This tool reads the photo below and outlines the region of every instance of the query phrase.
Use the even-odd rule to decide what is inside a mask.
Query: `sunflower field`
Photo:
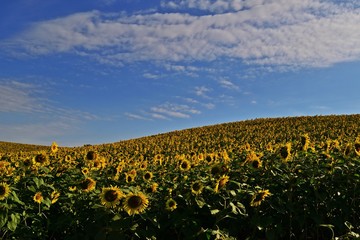
[[[55,141],[51,146],[33,146],[0,142],[0,239],[199,239],[360,239],[360,115],[332,115],[327,116],[273,118],[250,120],[189,129],[108,144],[69,148],[58,146]]]

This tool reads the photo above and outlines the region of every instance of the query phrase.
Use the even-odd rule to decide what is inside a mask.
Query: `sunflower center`
[[[259,168],[259,164],[260,166],[259,161],[254,161],[253,160],[252,165],[254,168]]]
[[[88,160],[92,160],[96,159],[96,153],[93,151],[89,151],[86,156],[86,157]]]
[[[108,202],[112,202],[116,200],[118,198],[118,194],[117,191],[113,190],[108,190],[104,195],[104,199]]]
[[[4,186],[0,186],[0,196],[6,195],[5,194],[6,192],[6,188]]]
[[[146,178],[144,179],[148,179],[147,180],[151,178],[151,174],[150,173],[146,173],[144,177]]]
[[[201,188],[201,184],[199,183],[194,183],[192,187],[194,191],[199,191]]]
[[[286,147],[283,147],[280,152],[280,154],[283,158],[287,158],[288,156],[288,151]]]
[[[171,208],[175,206],[176,204],[176,202],[174,201],[169,201],[168,206]]]
[[[359,153],[360,149],[360,144],[359,143],[355,143],[355,147],[356,151],[358,151]]]
[[[128,205],[131,209],[135,209],[140,207],[142,205],[143,201],[141,197],[137,196],[131,196],[128,200]]]
[[[46,157],[44,155],[40,154],[35,157],[35,161],[38,163],[44,163],[46,161]]]
[[[186,169],[188,166],[187,162],[183,162],[181,165],[182,170],[183,169]]]

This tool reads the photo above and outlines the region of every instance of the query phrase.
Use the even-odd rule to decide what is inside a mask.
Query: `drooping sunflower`
[[[55,190],[51,193],[50,197],[52,205],[53,204],[57,202],[60,196],[60,192],[56,190]]]
[[[102,188],[102,192],[100,193],[101,205],[102,203],[105,207],[110,208],[115,206],[119,203],[120,199],[124,197],[124,195],[122,191],[117,187],[109,186],[111,187]]]
[[[141,213],[145,211],[145,210],[148,206],[149,202],[148,198],[144,193],[140,192],[135,193],[131,192],[125,197],[125,199],[123,205],[124,210],[130,215],[140,214]]]
[[[177,207],[177,202],[173,199],[171,198],[167,200],[165,204],[165,209],[169,211],[174,211]]]
[[[266,197],[270,196],[271,194],[269,190],[261,190],[257,191],[257,192],[253,194],[250,204],[250,206],[256,207],[260,205]]]
[[[283,160],[283,161],[287,162],[286,161],[290,160],[291,156],[291,143],[289,142],[287,143],[283,146],[280,149],[280,156]]]
[[[9,196],[10,192],[10,189],[9,185],[5,182],[1,182],[0,185],[0,200],[4,200],[5,199]]]
[[[157,183],[153,183],[147,188],[146,192],[149,193],[153,193],[157,192],[158,184]]]
[[[33,197],[33,199],[36,203],[41,204],[43,200],[43,197],[41,192],[37,192]]]
[[[96,185],[96,181],[91,178],[87,177],[89,178],[87,178],[83,181],[80,184],[80,189],[84,191],[85,192],[89,192],[95,189]]]
[[[194,195],[198,195],[201,194],[201,193],[203,189],[203,184],[199,181],[195,181],[197,182],[192,183],[191,187],[191,191]]]
[[[300,138],[301,146],[303,151],[307,151],[309,147],[310,142],[310,138],[308,134],[307,133],[300,136]]]
[[[216,193],[217,193],[227,184],[229,180],[229,176],[225,175],[221,176],[223,177],[220,177],[215,186],[214,191]]]

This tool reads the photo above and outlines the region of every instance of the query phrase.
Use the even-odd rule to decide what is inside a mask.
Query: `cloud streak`
[[[26,31],[13,38],[0,43],[2,48],[13,54],[21,55],[34,56],[69,52],[93,58],[103,63],[119,65],[131,62],[144,61],[168,62],[193,61],[207,61],[223,59],[238,59],[249,64],[286,66],[295,67],[325,67],[339,62],[360,60],[360,31],[358,31],[360,19],[360,8],[355,3],[337,4],[329,1],[311,0],[284,0],[230,1],[226,2],[221,0],[213,1],[206,0],[200,1],[187,0],[185,1],[174,1],[161,5],[165,8],[178,9],[179,12],[129,15],[110,13],[103,13],[96,11],[74,14],[66,17],[35,23]],[[193,8],[212,12],[212,14],[191,15],[181,12],[181,8]]]

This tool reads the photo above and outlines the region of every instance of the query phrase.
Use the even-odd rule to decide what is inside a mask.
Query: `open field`
[[[55,142],[50,146],[39,146],[0,142],[0,238],[7,239],[353,239],[360,238],[360,119],[360,115],[324,116],[258,119],[202,127],[178,131],[108,144],[71,148],[58,147]]]

